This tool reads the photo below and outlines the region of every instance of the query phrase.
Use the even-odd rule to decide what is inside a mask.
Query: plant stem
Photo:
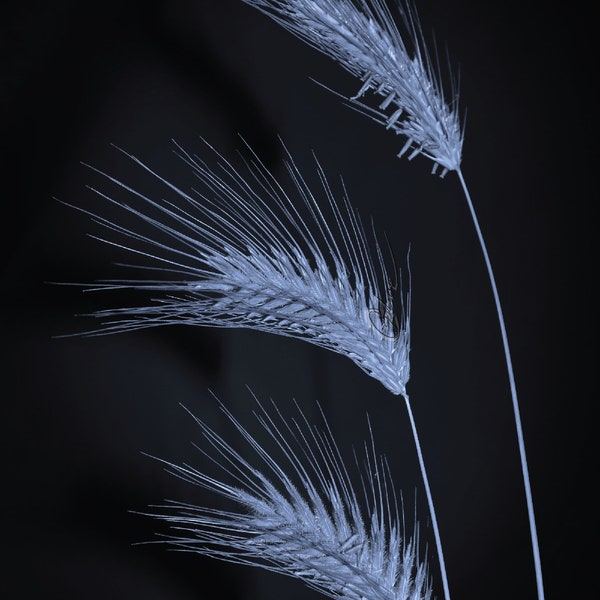
[[[410,421],[418,457],[421,472],[427,497],[429,509],[437,550],[444,591],[444,596],[445,600],[450,600],[450,596],[446,570],[441,541],[433,500],[429,484],[424,461],[414,418],[408,395],[405,394],[404,397]]]
[[[492,289],[500,327],[511,393],[520,454],[521,463],[529,518],[531,540],[532,542],[538,594],[538,600],[544,600],[544,592],[538,540],[530,482],[525,449],[523,432],[512,363],[504,319],[494,275],[484,239],[465,180],[459,168],[457,173],[466,198],[485,261]]]

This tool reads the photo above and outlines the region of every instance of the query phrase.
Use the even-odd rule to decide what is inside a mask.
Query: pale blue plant
[[[170,502],[151,515],[170,523],[175,533],[165,541],[176,548],[235,563],[256,566],[302,580],[307,586],[329,597],[344,600],[430,600],[432,592],[427,566],[418,559],[419,535],[417,524],[410,539],[405,538],[405,519],[395,492],[387,461],[376,454],[373,436],[364,446],[363,467],[355,453],[363,494],[356,494],[357,482],[353,481],[326,420],[323,430],[310,424],[297,403],[298,417],[286,420],[273,402],[269,412],[257,399],[258,411],[254,413],[273,447],[262,445],[221,403],[220,407],[233,426],[233,433],[247,444],[253,459],[235,449],[221,436],[195,416],[207,447],[197,447],[209,464],[214,464],[222,475],[215,477],[186,464],[178,465],[160,459],[172,474],[233,502],[241,511],[222,510],[178,502]]]
[[[285,164],[299,202],[295,202],[255,155],[250,162],[248,179],[221,156],[215,168],[178,147],[179,156],[186,162],[205,191],[183,191],[131,155],[139,166],[178,196],[178,203],[154,200],[106,174],[108,178],[143,204],[141,209],[97,192],[154,230],[156,237],[95,215],[97,222],[126,237],[124,241],[103,240],[158,261],[157,271],[174,279],[108,281],[98,285],[102,288],[134,288],[161,292],[161,297],[151,305],[102,311],[95,315],[108,320],[96,333],[107,333],[179,323],[216,327],[243,327],[298,338],[346,356],[393,393],[403,396],[407,407],[428,502],[446,600],[450,594],[438,524],[406,385],[409,377],[409,297],[400,296],[400,310],[395,309],[395,291],[377,243],[374,261],[362,226],[346,199],[338,205],[318,163],[325,201],[323,205],[316,199],[289,155]],[[539,600],[544,598],[538,543],[516,388],[501,305],[485,243],[460,166],[464,131],[458,112],[458,93],[454,83],[447,103],[437,62],[427,51],[417,15],[411,4],[400,4],[398,15],[406,33],[402,36],[384,0],[242,0],[269,15],[294,34],[333,59],[360,80],[356,95],[344,96],[349,105],[405,138],[398,155],[411,159],[421,154],[433,161],[433,173],[456,172],[465,195],[487,267],[501,330],[517,431],[529,518]],[[427,598],[431,592],[422,577],[418,590],[401,595],[377,595],[371,590],[320,585],[330,565],[330,556],[307,553],[306,535],[320,536],[318,531],[291,530],[291,537],[268,538],[262,517],[277,509],[294,519],[302,508],[308,523],[314,523],[322,502],[341,498],[339,506],[354,515],[353,493],[347,488],[345,470],[327,454],[325,470],[309,473],[288,445],[283,447],[308,491],[308,501],[289,491],[287,475],[274,463],[269,463],[288,493],[285,497],[223,440],[202,425],[204,433],[226,461],[232,459],[251,492],[226,485],[188,467],[170,466],[180,475],[220,493],[251,509],[248,525],[269,546],[270,541],[301,561],[305,555],[317,560],[297,569],[291,560],[277,563],[271,568],[305,578],[314,586],[345,598]],[[212,552],[211,556],[254,562],[246,553],[247,530],[236,529],[241,515],[188,507],[170,520],[193,528],[199,540],[231,543],[231,549]],[[402,548],[399,541],[384,547],[376,527],[363,541],[362,549],[378,547],[383,554],[377,560],[371,553],[356,577],[369,579],[370,566],[393,549],[410,571],[415,560],[412,542]],[[348,520],[327,512],[337,551],[354,549],[353,537],[360,528],[357,516]],[[275,439],[285,444],[280,430],[267,420],[267,429]],[[267,456],[245,431],[238,428],[263,459]],[[387,563],[382,572],[398,573],[399,563]],[[383,518],[373,504],[371,518]],[[333,220],[325,219],[324,210],[333,215]],[[314,438],[318,448],[326,439]]]
[[[504,317],[489,254],[467,185],[460,168],[464,131],[458,115],[458,91],[450,73],[452,89],[447,103],[443,92],[442,77],[435,59],[427,50],[417,12],[411,0],[396,0],[399,20],[403,24],[406,35],[400,33],[393,15],[384,0],[242,0],[268,15],[289,31],[335,61],[361,81],[359,92],[345,99],[352,106],[406,139],[398,157],[410,151],[409,160],[421,153],[433,161],[433,174],[441,167],[441,177],[451,170],[456,172],[467,202],[483,255],[493,293],[504,351],[515,422],[528,512],[538,595],[539,600],[545,598],[536,522],[515,378]],[[369,90],[384,100],[374,106],[358,102]],[[449,599],[447,584],[444,591]]]
[[[97,285],[104,288],[131,288],[161,291],[161,300],[150,305],[99,311],[95,317],[117,319],[104,322],[99,334],[175,324],[230,328],[247,328],[302,339],[351,358],[359,367],[386,386],[392,393],[405,395],[409,372],[409,350],[410,338],[408,297],[398,312],[395,307],[394,283],[386,268],[377,239],[372,240],[378,259],[373,260],[364,228],[345,195],[342,203],[337,203],[318,161],[317,170],[322,186],[323,204],[318,201],[289,154],[284,162],[295,196],[294,200],[254,153],[246,177],[212,148],[217,161],[214,167],[177,145],[177,154],[190,167],[192,176],[202,187],[185,191],[172,184],[135,157],[128,156],[159,183],[177,195],[178,203],[153,200],[94,168],[136,199],[143,208],[115,200],[98,190],[92,190],[150,227],[154,234],[143,235],[139,229],[127,229],[96,214],[94,220],[128,239],[127,250],[158,261],[160,273],[174,275],[176,279],[110,281]],[[332,214],[331,223],[325,216],[327,210]],[[123,245],[102,237],[103,242]]]
[[[401,34],[390,10],[384,0],[242,0],[268,15],[290,32],[331,58],[361,81],[360,88],[354,96],[343,96],[349,104],[405,139],[397,156],[407,156],[410,161],[420,153],[434,162],[433,170],[443,176],[449,171],[459,170],[464,134],[458,111],[458,91],[453,79],[450,104],[446,102],[439,68],[426,47],[416,10],[408,3],[399,5],[398,14],[406,30],[406,37]],[[380,97],[374,107],[359,100],[369,91]]]

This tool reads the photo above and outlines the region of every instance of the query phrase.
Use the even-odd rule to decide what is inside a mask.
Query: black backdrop
[[[166,525],[132,513],[170,497],[209,504],[215,500],[164,473],[160,464],[141,454],[202,464],[191,444],[199,433],[180,403],[219,429],[223,422],[208,391],[212,389],[242,421],[252,423],[249,387],[262,399],[274,398],[285,413],[294,397],[314,417],[314,400],[320,401],[342,448],[358,447],[368,434],[366,414],[370,416],[379,450],[387,455],[410,516],[416,507],[439,598],[442,594],[431,532],[404,405],[345,359],[301,343],[254,332],[174,328],[95,338],[53,336],[83,331],[93,323],[74,315],[112,306],[110,297],[48,282],[85,282],[124,275],[114,264],[127,257],[85,235],[98,232],[93,222],[54,199],[89,208],[94,201],[85,184],[98,182],[81,161],[145,185],[111,144],[125,148],[180,182],[188,176],[172,155],[171,137],[189,150],[203,152],[200,135],[231,157],[243,136],[277,173],[280,134],[305,173],[314,172],[313,149],[332,180],[342,174],[352,203],[388,235],[401,267],[409,245],[412,280],[412,375],[409,387],[437,509],[452,596],[457,600],[536,597],[528,527],[513,417],[497,320],[482,256],[456,176],[432,177],[427,159],[401,160],[394,158],[402,143],[310,81],[311,77],[351,95],[357,84],[342,70],[239,0],[184,0],[173,2],[34,2],[9,10],[2,22],[2,87],[3,277],[3,527],[6,573],[0,580],[4,597],[119,598],[318,598],[292,579],[168,550],[164,545],[135,545],[167,531]],[[550,11],[545,3],[422,2],[417,2],[425,32],[432,30],[461,73],[461,103],[467,114],[463,167],[487,241],[504,308],[520,400],[548,599],[572,598],[595,577],[585,564],[587,536],[594,536],[595,518],[588,510],[593,482],[593,353],[591,181],[594,175],[590,79],[594,76],[588,13]]]

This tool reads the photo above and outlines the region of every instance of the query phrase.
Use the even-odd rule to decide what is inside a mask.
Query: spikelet
[[[131,288],[160,292],[161,296],[147,305],[100,311],[94,315],[105,320],[103,327],[93,333],[107,333],[172,324],[182,324],[228,328],[246,328],[298,338],[346,356],[395,394],[404,394],[409,374],[409,302],[401,295],[401,311],[394,308],[396,285],[387,273],[380,247],[374,239],[371,252],[363,226],[344,193],[343,203],[338,205],[318,161],[317,170],[322,186],[322,201],[317,201],[288,152],[284,161],[296,203],[253,152],[246,164],[247,178],[215,152],[217,166],[211,166],[177,146],[177,154],[190,166],[195,181],[202,183],[202,190],[182,191],[133,156],[129,157],[176,197],[176,201],[151,199],[102,172],[116,187],[130,196],[132,203],[116,200],[95,189],[96,193],[136,218],[140,229],[129,229],[95,214],[94,219],[119,235],[119,241],[98,238],[156,261],[157,271],[174,279],[104,281],[97,288]],[[152,233],[141,233],[144,226]],[[332,218],[325,218],[327,208]]]
[[[386,460],[376,456],[373,440],[365,446],[365,465],[360,469],[364,498],[360,503],[338,448],[328,426],[322,430],[310,425],[297,405],[299,417],[287,421],[276,408],[274,417],[257,401],[260,410],[254,414],[275,446],[269,449],[257,441],[221,403],[221,408],[232,424],[236,439],[243,439],[251,452],[238,452],[221,436],[196,418],[208,447],[198,449],[222,471],[223,477],[210,475],[187,464],[179,465],[161,460],[174,475],[231,501],[242,510],[229,511],[174,501],[155,508],[162,512],[149,515],[167,521],[175,532],[165,540],[176,548],[235,563],[255,566],[300,579],[310,587],[329,597],[344,600],[430,600],[432,591],[427,566],[418,559],[418,523],[411,539],[404,539],[404,520],[401,516]],[[277,451],[283,457],[278,461],[272,457]]]
[[[433,173],[441,166],[440,176],[460,166],[464,133],[458,115],[458,94],[453,79],[451,101],[447,103],[444,96],[442,81],[437,64],[431,57],[425,45],[420,24],[414,7],[408,2],[398,3],[398,16],[406,33],[403,38],[390,10],[383,0],[242,0],[267,15],[303,41],[333,59],[349,72],[361,80],[360,88],[356,94],[346,99],[350,104],[397,134],[407,138],[398,156],[407,155],[410,160],[420,153],[434,161]],[[375,107],[358,101],[368,90],[381,97]]]

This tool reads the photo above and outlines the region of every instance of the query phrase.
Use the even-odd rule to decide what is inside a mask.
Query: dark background
[[[186,172],[172,155],[171,137],[190,150],[202,152],[201,135],[229,158],[240,145],[239,132],[278,174],[281,136],[305,173],[314,172],[313,149],[333,182],[342,174],[352,203],[388,237],[401,267],[410,244],[412,283],[412,376],[408,387],[421,437],[442,536],[451,591],[455,600],[536,598],[527,516],[512,410],[496,314],[480,249],[456,175],[432,178],[428,159],[396,160],[402,141],[353,111],[309,79],[314,78],[345,94],[354,94],[358,84],[339,67],[239,0],[185,0],[166,2],[32,2],[8,10],[2,22],[1,120],[3,203],[3,500],[4,574],[0,580],[2,597],[192,599],[219,597],[264,600],[320,597],[295,581],[258,570],[168,551],[164,545],[135,545],[167,532],[165,524],[132,513],[170,497],[211,505],[215,500],[164,473],[160,464],[141,454],[201,464],[193,445],[199,431],[180,403],[218,429],[224,424],[208,391],[210,387],[242,421],[252,423],[249,387],[262,399],[274,398],[285,413],[295,397],[310,416],[320,401],[341,447],[348,451],[368,436],[367,411],[379,450],[387,455],[409,517],[416,506],[438,598],[442,597],[433,541],[404,404],[345,359],[306,344],[255,332],[176,328],[92,338],[54,336],[84,331],[96,323],[74,315],[116,305],[110,294],[90,294],[48,282],[85,282],[124,275],[116,263],[128,257],[86,236],[99,231],[87,217],[57,202],[55,198],[86,208],[94,201],[85,184],[98,182],[81,161],[144,185],[113,143],[141,157],[166,177],[186,184]],[[594,424],[595,312],[592,308],[592,183],[597,167],[591,160],[595,137],[590,84],[596,65],[591,48],[591,14],[537,3],[422,2],[417,2],[425,32],[432,30],[461,73],[461,103],[467,114],[463,168],[487,242],[504,309],[520,401],[548,600],[578,597],[596,578],[587,564],[587,539],[596,537]]]

